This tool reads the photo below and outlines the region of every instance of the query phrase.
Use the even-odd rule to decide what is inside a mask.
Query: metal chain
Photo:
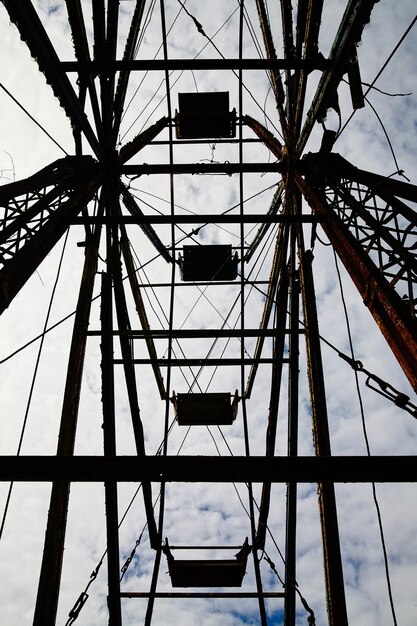
[[[399,391],[393,386],[376,375],[370,372],[364,368],[362,362],[354,359],[345,354],[338,351],[338,356],[350,364],[353,370],[363,372],[367,377],[366,382],[366,386],[393,402],[397,406],[408,412],[417,419],[417,406],[411,403],[409,396]],[[375,382],[377,386],[372,385],[371,381]]]
[[[136,542],[131,552],[129,557],[126,560],[124,564],[121,569],[122,575],[121,573],[120,582],[121,582],[135,555],[137,549],[141,541],[144,532],[146,528],[147,524],[146,523]]]
[[[298,588],[298,583],[294,581],[294,588],[299,597],[302,604],[304,608],[309,614],[307,619],[307,623],[311,626],[316,626],[315,617],[314,611],[310,608],[307,602],[300,592]],[[270,566],[272,570],[280,581],[284,588],[285,586],[277,570],[275,565],[265,552],[263,555],[264,560],[266,560]]]
[[[93,571],[90,576],[90,579],[84,591],[80,595],[72,608],[69,613],[69,617],[65,625],[66,626],[71,626],[75,621],[78,617],[81,610],[85,604],[89,596],[87,592],[89,588],[92,583],[96,578],[103,563],[106,552],[102,557],[96,568]]]

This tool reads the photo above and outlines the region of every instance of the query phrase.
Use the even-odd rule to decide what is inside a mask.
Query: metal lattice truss
[[[415,215],[409,208],[400,201],[394,198],[390,201],[385,200],[375,194],[367,187],[345,179],[340,181],[338,187],[333,184],[326,189],[327,203],[354,235],[364,250],[370,257],[391,286],[397,290],[403,299],[409,303],[410,313],[415,316],[417,299],[415,295],[417,271],[417,265],[415,231],[416,226]]]
[[[349,230],[389,284],[395,289],[408,306],[410,314],[415,318],[417,303],[416,283],[417,275],[417,248],[416,231],[417,223],[415,211],[404,203],[404,199],[417,202],[416,190],[414,186],[378,176],[354,167],[339,155],[333,154],[321,165],[319,157],[306,158],[303,163],[310,161],[317,176],[314,182],[310,179],[316,189],[320,189],[320,181],[324,186],[325,202],[329,208]]]
[[[0,278],[2,286],[1,312],[7,307],[20,289],[57,242],[68,227],[71,219],[84,210],[97,191],[100,182],[93,159],[86,157],[68,157],[51,164],[33,176],[23,181],[4,185],[0,191],[1,228],[0,233]]]
[[[414,387],[416,383],[415,376],[415,361],[417,350],[415,330],[416,320],[416,285],[417,271],[416,244],[417,223],[415,211],[395,195],[416,201],[416,190],[414,186],[357,169],[336,153],[324,157],[319,154],[307,156],[301,165],[307,169],[306,180],[298,179],[299,183],[314,211],[326,217],[323,228],[349,272],[361,295]]]

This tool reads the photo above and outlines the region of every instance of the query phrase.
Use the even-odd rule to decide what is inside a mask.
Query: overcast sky
[[[0,3],[0,81],[60,145],[50,138],[0,89],[0,185],[25,178],[74,149],[70,123]],[[370,105],[355,113],[334,149],[357,166],[388,176],[400,169],[416,185],[417,103],[417,29],[415,25],[375,85],[388,94],[372,91],[368,96],[387,132],[395,154],[396,164],[380,123]],[[63,239],[45,260],[0,319],[1,454],[16,454],[39,346],[38,340],[11,358],[6,358],[41,333],[64,245]],[[370,485],[336,485],[349,622],[358,626],[392,625],[377,518]],[[31,625],[51,486],[15,484],[0,546],[0,600],[2,623],[8,626]],[[163,535],[174,545],[231,545],[230,558],[250,531],[250,523],[233,485],[168,484]],[[397,623],[402,626],[417,624],[417,510],[415,485],[376,485],[385,534]],[[105,551],[104,489],[101,484],[75,484],[72,489],[57,625],[64,626],[70,611]],[[71,318],[47,334],[31,401],[21,454],[55,454],[72,323]],[[177,0],[167,0],[168,53],[171,58],[238,56],[239,13],[237,0],[187,1],[186,6],[213,39],[218,50],[204,39]],[[353,371],[325,342],[323,349],[332,449],[334,455],[366,454]],[[297,579],[300,591],[315,612],[317,625],[326,623],[321,541],[315,484],[299,485]],[[340,266],[356,357],[371,371],[417,401],[410,386],[345,272]],[[239,283],[231,287],[177,287],[175,294],[174,328],[202,328],[239,327]],[[365,386],[365,376],[360,379],[371,454],[416,454],[417,424],[413,417]],[[377,2],[358,51],[362,80],[370,84],[416,14],[415,1]],[[153,623],[209,626],[259,624],[257,600],[157,600]],[[319,228],[313,252],[321,336],[344,354],[350,350],[333,253]],[[238,176],[182,176],[175,177],[174,200],[178,213],[221,213],[239,204]],[[75,454],[102,454],[102,423],[99,338],[89,338]],[[146,75],[132,73],[120,138],[121,145],[167,113],[163,72]],[[242,410],[233,425],[222,428],[227,445],[217,429],[174,427],[169,439],[168,454],[244,454]],[[83,257],[83,230],[75,226],[69,233],[48,327],[75,311]],[[165,407],[151,372],[137,366],[138,391],[148,454],[155,454],[163,437]],[[229,72],[175,72],[170,78],[173,109],[178,108],[178,92],[229,90],[231,107],[238,107],[238,79]],[[279,122],[267,79],[261,72],[244,72],[243,113],[252,115],[279,137]],[[251,454],[264,454],[271,377],[267,366],[261,366],[248,407]],[[62,60],[74,59],[65,3],[37,0],[33,3]],[[130,227],[129,236],[138,265],[147,265],[139,274],[140,282],[171,283],[171,266],[160,258],[139,227]],[[169,177],[148,177],[127,181],[144,213],[170,213]],[[274,543],[285,552],[285,485],[274,485],[266,551],[283,579],[285,567]],[[246,212],[267,212],[278,182],[277,175],[259,173],[245,176],[243,190]],[[176,247],[195,242],[241,245],[237,225],[207,226],[192,236],[193,224],[175,228]],[[154,556],[145,533],[122,584],[122,591],[148,591]],[[135,454],[135,450],[122,372],[115,366],[118,454]],[[105,561],[76,623],[82,626],[107,624]],[[176,147],[174,158],[179,162],[238,161],[238,146],[214,145]],[[236,338],[231,343],[184,340],[174,353],[198,358],[240,356],[241,345]],[[193,391],[241,392],[240,373],[224,366],[217,370],[204,368]],[[313,454],[304,345],[300,346],[300,454]],[[129,555],[146,522],[140,493],[120,529],[121,566]],[[340,0],[325,1],[319,49],[327,58],[346,4]],[[149,15],[138,58],[162,58],[159,2]],[[245,272],[258,280],[268,281],[276,233],[272,227]],[[144,288],[151,328],[167,328],[169,287],[160,287],[156,293]],[[257,290],[246,288],[245,326],[256,329],[262,314],[265,285]],[[124,625],[143,624],[146,601],[122,600]],[[276,454],[286,454],[286,375],[285,370]],[[118,54],[122,54],[134,1],[121,0]],[[166,146],[147,147],[132,163],[169,162]],[[268,1],[278,57],[283,55],[279,2]],[[169,394],[187,392],[194,381],[190,372],[173,371]],[[272,162],[276,159],[258,144],[247,144],[244,154],[245,161]],[[282,586],[265,560],[260,561],[265,590],[282,591]],[[282,599],[267,601],[269,624],[282,624]],[[120,485],[119,512],[123,514],[138,486]],[[352,111],[347,87],[338,90],[343,124]],[[253,1],[246,0],[247,15],[258,42],[262,42]],[[254,58],[258,54],[246,22],[244,32],[244,55]],[[158,590],[171,590],[165,559],[161,563]],[[255,590],[253,564],[250,557],[242,591]],[[315,127],[305,152],[319,149],[323,128]],[[91,2],[83,0],[88,36],[92,43]],[[94,302],[90,329],[99,329],[99,299]],[[306,98],[309,103],[320,75],[312,71]],[[171,245],[169,227],[160,227],[158,234],[165,245]],[[253,241],[257,225],[245,226],[245,245]],[[307,624],[307,612],[298,604],[297,624]],[[8,485],[0,485],[0,515],[5,504]],[[338,118],[330,111],[326,127],[337,130]],[[247,487],[236,485],[242,501],[248,507]],[[135,341],[135,356],[146,356],[145,347]],[[165,340],[157,343],[158,355],[167,356]],[[245,354],[253,355],[254,341],[247,340]],[[132,310],[131,328],[141,327]],[[99,262],[99,273],[105,269],[105,256]],[[258,503],[261,489],[255,485],[254,494]],[[98,275],[95,296],[101,291]],[[272,353],[267,342],[264,357]]]

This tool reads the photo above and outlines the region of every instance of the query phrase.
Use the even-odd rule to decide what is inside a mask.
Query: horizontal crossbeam
[[[174,338],[210,338],[225,337],[229,338],[240,337],[257,337],[261,336],[268,337],[275,337],[283,333],[288,334],[292,334],[296,332],[301,334],[305,333],[303,329],[295,331],[290,329],[285,329],[281,330],[273,329],[208,329],[172,329],[172,332],[168,329],[132,330],[127,333],[123,333],[123,331],[115,331],[112,333],[116,336],[122,334],[126,334],[133,339],[139,339],[147,337],[151,337],[154,339],[166,339],[171,336]],[[91,330],[86,333],[90,336],[99,336],[102,334],[100,330]]]
[[[203,163],[152,164],[143,163],[136,165],[125,165],[121,167],[122,174],[136,176],[158,174],[176,175],[185,174],[197,175],[200,174],[223,174],[230,175],[236,173],[244,172],[248,173],[281,172],[285,172],[285,165],[279,162],[269,163],[250,162],[241,163],[237,162],[209,163]]]
[[[266,598],[285,598],[285,592],[264,592],[261,594],[254,592],[156,592],[153,594],[149,592],[120,592],[120,598],[147,598],[151,597],[160,598],[257,598],[260,596]]]
[[[99,482],[107,481],[126,482],[139,482],[143,481],[162,482],[260,482],[285,483],[289,481],[304,483],[329,482],[339,483],[348,482],[417,482],[417,456],[390,456],[360,457],[355,456],[313,457],[274,457],[162,456],[139,458],[135,456],[111,457],[87,456],[64,457],[46,456],[0,456],[0,481],[23,481],[48,482],[52,481]]]
[[[256,363],[259,364],[271,364],[275,362],[273,358],[261,358],[257,359],[249,358],[223,358],[188,358],[166,359],[162,358],[158,359],[151,359],[147,358],[139,359],[133,359],[132,362],[137,365],[156,364],[160,367],[190,367],[229,366],[252,365]],[[123,359],[114,359],[114,364],[122,364],[124,363]],[[282,359],[282,362],[288,362],[288,359]]]
[[[306,60],[300,59],[243,59],[233,58],[231,59],[153,59],[119,60],[106,64],[95,61],[84,62],[76,61],[61,61],[59,65],[66,72],[81,72],[121,71],[142,71],[201,70],[231,70],[235,69],[258,70],[306,69],[310,71],[316,69],[325,69],[328,65],[325,59],[310,59]]]
[[[144,215],[140,217],[140,223],[165,224],[222,223],[311,223],[317,223],[325,221],[327,218],[321,215],[312,215],[306,214],[302,215],[282,214],[277,215],[265,214],[233,214],[229,213],[221,214],[215,214],[212,213],[195,215],[185,214],[170,216],[172,215]],[[73,225],[96,224],[115,224],[119,223],[130,224],[139,224],[139,218],[128,215],[122,216],[105,216],[101,217],[93,216],[74,217],[71,222]]]

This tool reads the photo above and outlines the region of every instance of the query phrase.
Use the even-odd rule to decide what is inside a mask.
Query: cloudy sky
[[[30,391],[40,341],[19,350],[42,332],[61,256],[63,260],[48,322],[48,328],[74,312],[83,258],[83,230],[75,226],[48,256],[2,316],[0,342],[1,454],[16,454],[25,413],[28,417],[20,454],[55,454],[72,323],[70,318],[46,335],[32,395]],[[58,143],[54,142],[0,89],[0,184],[27,177],[74,149],[70,123],[0,3],[1,64],[0,82]],[[377,82],[368,97],[386,129],[395,154],[396,163],[379,120],[370,105],[355,113],[334,148],[357,166],[388,176],[400,169],[416,185],[417,100],[416,29],[415,25]],[[370,485],[336,485],[349,622],[358,626],[393,625],[376,514]],[[0,546],[2,623],[12,626],[32,624],[50,489],[48,484],[15,484]],[[246,486],[169,484],[166,493],[164,535],[176,545],[231,545],[230,557],[250,532]],[[417,623],[417,590],[416,485],[376,485],[383,523],[397,624],[405,626]],[[105,551],[104,493],[102,484],[75,484],[72,489],[57,625],[62,626]],[[199,21],[217,48],[204,39],[178,1],[165,2],[170,58],[238,56],[239,13],[237,0],[186,1],[186,8]],[[367,454],[353,372],[330,346],[322,343],[333,455]],[[298,493],[297,579],[300,591],[315,612],[317,625],[326,623],[321,541],[315,484],[302,484]],[[371,371],[417,401],[407,381],[346,274],[340,267],[356,357]],[[240,284],[229,287],[175,287],[174,328],[240,327]],[[417,425],[412,416],[366,387],[362,376],[360,382],[371,454],[415,454],[417,440]],[[377,3],[358,50],[362,81],[370,83],[416,15],[414,0]],[[161,600],[155,603],[154,624],[209,625],[259,624],[257,600]],[[321,229],[313,251],[321,336],[344,354],[350,349],[333,254]],[[238,176],[176,176],[173,198],[178,214],[238,212],[240,193]],[[164,284],[155,290],[143,288],[151,328],[167,328],[172,267],[161,258],[139,228],[131,226],[128,232],[142,284]],[[132,74],[119,138],[121,146],[167,113],[164,73]],[[90,337],[88,343],[75,454],[102,454],[102,423],[99,338]],[[221,429],[173,427],[168,444],[168,454],[244,454],[242,409],[233,425]],[[165,410],[152,374],[143,366],[137,366],[138,391],[148,454],[155,454],[162,440]],[[241,390],[240,371],[227,367],[173,371],[169,392]],[[279,137],[279,122],[266,75],[249,70],[244,73],[243,113],[253,116]],[[178,92],[229,90],[231,107],[238,107],[238,79],[230,72],[175,72],[170,77],[173,108],[177,108]],[[251,454],[263,454],[270,392],[270,371],[267,365],[260,367],[251,397],[247,404]],[[33,2],[61,59],[74,59],[65,3],[49,0]],[[144,213],[170,213],[169,177],[149,176],[126,181]],[[266,551],[283,579],[285,568],[277,548],[285,552],[285,485],[274,485]],[[243,177],[244,211],[263,214],[268,210],[279,179],[275,174],[261,172]],[[177,254],[184,243],[224,243],[241,246],[239,228],[234,224],[208,225],[192,235],[193,223],[174,230]],[[148,590],[154,556],[146,531],[122,583],[122,591]],[[76,623],[84,626],[107,624],[105,560]],[[136,453],[122,373],[116,366],[117,441],[119,455]],[[238,145],[175,146],[176,162],[238,161]],[[174,347],[176,357],[239,357],[241,343],[185,340]],[[313,454],[304,345],[300,346],[300,411],[299,454]],[[145,526],[143,503],[139,493],[120,528],[121,567]],[[159,3],[150,2],[138,59],[162,58]],[[319,50],[327,57],[347,2],[329,0],[324,3]],[[268,281],[276,233],[271,227],[245,271],[251,280]],[[262,41],[253,1],[247,0],[243,54],[254,59]],[[266,284],[245,288],[245,327],[256,328],[261,318]],[[132,598],[122,602],[124,625],[143,624],[146,601]],[[134,1],[121,0],[118,54],[122,55]],[[283,56],[279,2],[268,2],[277,55]],[[168,163],[166,146],[150,146],[131,163]],[[278,429],[277,454],[286,454],[286,370]],[[247,143],[244,150],[244,161],[273,162],[275,158],[257,143]],[[264,559],[260,566],[266,591],[282,591],[282,586]],[[282,599],[267,601],[269,624],[282,624]],[[124,513],[138,485],[120,485],[119,512]],[[352,112],[348,90],[343,84],[339,91],[343,124]],[[171,590],[166,563],[162,561],[157,589]],[[322,129],[316,126],[305,151],[316,151],[321,143]],[[250,558],[242,591],[253,591],[256,583]],[[91,1],[83,0],[88,38],[92,42]],[[99,329],[99,298],[93,304],[90,330]],[[320,75],[314,71],[309,78],[306,102],[310,101]],[[244,230],[244,246],[252,242],[258,225],[250,224]],[[158,234],[165,246],[172,245],[169,227],[159,227]],[[1,484],[0,509],[2,516],[9,486]],[[299,603],[296,624],[307,624],[307,614]],[[337,130],[339,119],[330,111],[326,127]],[[158,356],[167,356],[167,343],[161,339],[157,344]],[[147,356],[144,346],[135,341],[135,356]],[[244,343],[245,354],[253,355],[254,339]],[[131,328],[141,327],[132,307]],[[104,245],[98,271],[105,270]],[[259,503],[260,487],[254,486],[255,499]],[[264,356],[271,355],[271,345],[266,343]],[[94,295],[101,293],[99,275]],[[243,136],[253,138],[248,128]]]

